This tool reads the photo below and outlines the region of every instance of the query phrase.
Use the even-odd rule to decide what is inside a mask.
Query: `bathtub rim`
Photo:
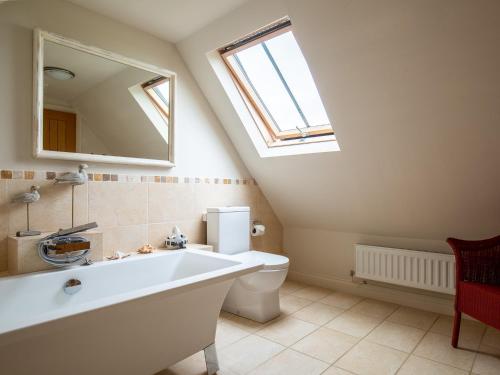
[[[0,335],[13,333],[31,327],[95,310],[161,293],[166,293],[170,295],[187,292],[198,287],[237,278],[243,275],[255,272],[263,269],[264,264],[260,262],[241,262],[227,255],[200,250],[190,249],[183,249],[160,253],[148,254],[147,259],[172,255],[182,253],[192,253],[198,255],[212,257],[230,261],[235,264],[220,269],[154,285],[101,298],[88,302],[51,311],[44,314],[40,314],[32,318],[5,325],[0,324]],[[3,277],[0,282],[21,278],[29,278],[36,279],[52,273],[68,273],[68,277],[76,270],[84,270],[88,267],[96,268],[109,266],[118,262],[132,262],[144,260],[142,255],[118,260],[98,262],[90,266],[78,266],[11,276]]]

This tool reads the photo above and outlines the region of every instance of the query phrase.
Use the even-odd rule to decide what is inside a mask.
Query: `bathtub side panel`
[[[56,375],[107,375],[111,374],[130,375],[151,375],[189,356],[214,342],[217,320],[223,301],[231,285],[233,280],[227,280],[222,282],[205,285],[183,293],[173,294],[161,293],[130,301],[2,335],[0,337],[0,361],[2,373],[17,375],[47,374]]]

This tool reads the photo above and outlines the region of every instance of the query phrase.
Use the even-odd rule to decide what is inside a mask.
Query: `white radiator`
[[[360,278],[439,292],[450,294],[455,294],[455,263],[454,256],[446,254],[398,249],[364,245],[355,244],[356,252],[356,266],[355,275]]]

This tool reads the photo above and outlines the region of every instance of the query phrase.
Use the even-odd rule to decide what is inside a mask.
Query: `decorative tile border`
[[[131,175],[104,173],[88,173],[89,181],[96,182],[127,182],[144,183],[189,184],[240,185],[258,185],[255,179],[251,178],[230,178],[208,177],[184,177],[164,175]],[[25,171],[19,170],[9,170],[5,169],[0,171],[0,179],[3,180],[54,180],[56,176],[63,174],[65,172],[43,171],[37,171],[29,170]]]

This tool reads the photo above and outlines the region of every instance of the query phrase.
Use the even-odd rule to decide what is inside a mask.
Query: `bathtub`
[[[239,262],[220,254],[196,250],[183,250],[134,257],[72,268],[4,278],[0,279],[0,373],[7,375],[111,375],[151,375],[203,349],[213,358],[217,319],[224,299],[234,279],[262,268],[262,264]],[[81,289],[70,296],[62,287],[70,278],[81,281]],[[216,370],[216,362],[208,373]]]

